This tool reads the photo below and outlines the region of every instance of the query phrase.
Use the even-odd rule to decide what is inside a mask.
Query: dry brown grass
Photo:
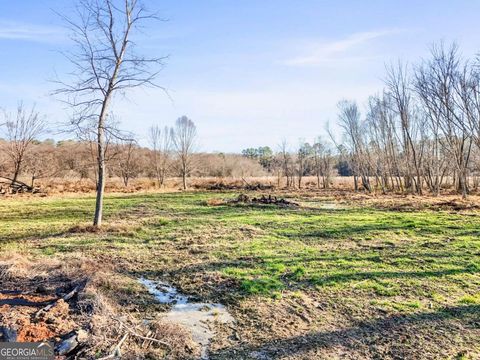
[[[249,187],[259,187],[263,187],[267,190],[287,191],[284,177],[279,180],[276,176],[263,176],[242,178],[228,177],[192,177],[188,179],[189,190],[249,190]],[[41,189],[40,193],[34,195],[21,193],[21,197],[61,195],[62,197],[75,196],[79,194],[91,194],[95,192],[95,181],[91,179],[52,178],[52,179],[39,179],[36,184]],[[127,187],[118,176],[107,179],[106,188],[106,193],[156,193],[182,191],[182,178],[168,178],[162,187],[158,187],[155,180],[148,178],[141,178],[131,179]],[[329,189],[318,188],[316,176],[307,176],[302,178],[302,186],[298,189],[298,183],[294,183],[296,188],[288,190],[304,195],[312,192],[324,192],[328,193],[332,191],[347,192],[354,192],[354,182],[353,177],[333,177]],[[457,195],[451,184],[451,180],[447,180],[443,187],[441,196],[452,195]],[[390,192],[386,195],[382,193],[380,189],[374,189],[372,193],[365,196],[380,196],[399,195],[406,196],[405,194]],[[3,197],[19,197],[19,195],[3,195]],[[357,194],[366,194],[361,189]],[[429,192],[425,190],[425,196],[429,196]]]

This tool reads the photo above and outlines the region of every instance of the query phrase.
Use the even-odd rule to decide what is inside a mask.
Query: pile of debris
[[[241,194],[237,197],[229,202],[234,203],[259,204],[276,205],[282,207],[297,207],[300,205],[295,202],[287,200],[284,198],[277,198],[276,196],[268,195],[269,196],[263,195],[260,197],[254,197],[250,198],[247,194]]]
[[[37,187],[30,186],[20,181],[11,179],[4,177],[0,177],[0,195],[10,194],[29,193],[37,193],[40,191]]]

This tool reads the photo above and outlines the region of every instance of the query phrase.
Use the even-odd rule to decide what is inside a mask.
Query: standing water
[[[215,322],[226,324],[231,324],[235,322],[234,318],[227,310],[224,305],[216,303],[204,303],[190,302],[188,296],[178,293],[176,288],[161,282],[141,278],[139,280],[157,300],[159,302],[163,304],[172,304],[171,310],[165,314],[164,319],[177,324],[181,325],[191,331],[192,339],[201,346],[201,359],[204,360],[208,359],[208,347],[215,334]]]

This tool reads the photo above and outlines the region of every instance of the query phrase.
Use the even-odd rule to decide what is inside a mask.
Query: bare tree
[[[8,145],[5,148],[6,153],[12,164],[13,169],[13,173],[11,181],[13,185],[17,180],[22,168],[23,163],[28,150],[34,141],[45,129],[46,124],[44,119],[39,115],[34,106],[28,111],[22,103],[20,103],[17,108],[16,112],[14,114],[5,112],[3,113],[4,121],[0,123],[0,127],[2,128]]]
[[[34,143],[30,151],[27,152],[24,162],[24,168],[23,172],[30,175],[30,187],[33,189],[35,185],[35,180],[43,178],[50,178],[57,175],[60,169],[55,157],[55,146],[53,140],[47,140],[41,143]]]
[[[117,173],[122,179],[126,188],[128,186],[130,179],[137,177],[141,170],[141,159],[138,153],[139,150],[134,140],[128,140],[115,146],[114,154],[115,164],[115,168]]]
[[[366,130],[368,133],[368,142],[370,150],[370,167],[375,177],[377,188],[379,185],[384,193],[387,189],[403,191],[402,174],[399,158],[399,142],[395,120],[395,114],[392,110],[391,99],[385,92],[382,96],[374,96],[370,97],[366,122]]]
[[[473,139],[479,149],[480,147],[480,54],[473,64],[466,63],[459,73],[459,78],[456,84],[456,90],[460,99],[459,104],[465,116],[465,123],[459,125],[468,126]]]
[[[107,118],[116,93],[122,93],[128,89],[149,85],[156,86],[153,82],[158,72],[158,66],[162,64],[163,58],[149,58],[135,54],[134,47],[131,37],[146,21],[157,18],[153,14],[147,13],[140,0],[80,0],[77,7],[77,19],[65,19],[72,32],[72,38],[76,46],[76,50],[67,56],[75,68],[72,78],[67,81],[62,82],[62,88],[55,93],[68,96],[66,101],[74,110],[74,115],[70,123],[76,131],[85,132],[94,132],[97,150],[97,191],[94,221],[95,226],[101,227],[105,181],[106,161],[105,157],[106,147],[106,132],[114,132],[108,125]]]
[[[196,127],[193,121],[186,116],[182,116],[176,120],[175,127],[172,132],[172,140],[178,160],[179,171],[182,178],[183,190],[187,189],[187,177],[190,173],[192,169],[192,154],[196,146],[196,140],[197,134]]]
[[[297,164],[298,188],[301,189],[302,185],[302,180],[303,176],[307,173],[307,168],[308,162],[313,152],[312,146],[307,142],[303,141],[301,141],[297,153],[297,158],[296,156]]]
[[[284,139],[279,146],[279,151],[281,166],[283,170],[283,173],[286,179],[286,187],[288,188],[294,185],[294,171],[293,160],[291,155],[288,149],[288,142]]]
[[[315,141],[312,147],[313,155],[313,166],[315,175],[317,179],[317,186],[319,189],[322,182],[322,187],[326,190],[329,186],[332,172],[333,164],[333,158],[331,149],[327,145],[320,136]]]
[[[458,104],[462,101],[458,99],[457,85],[459,78],[460,60],[458,54],[458,46],[454,44],[448,48],[442,44],[431,47],[431,60],[425,62],[417,69],[415,87],[429,116],[432,126],[439,135],[437,141],[453,160],[455,168],[454,178],[459,192],[466,198],[468,191],[468,167],[471,151],[471,132],[465,125],[467,121],[464,112]]]
[[[405,161],[406,174],[405,175],[405,187],[408,189],[413,188],[418,194],[422,195],[422,188],[421,163],[423,154],[418,147],[417,140],[419,125],[416,121],[419,118],[415,116],[412,104],[412,92],[410,88],[410,80],[408,77],[408,67],[399,61],[397,66],[390,66],[387,70],[387,77],[386,82],[388,94],[393,101],[394,109],[398,114],[401,132],[401,140]],[[416,178],[412,175],[415,171]]]
[[[149,142],[151,146],[153,151],[152,158],[159,187],[163,186],[168,170],[170,166],[171,159],[172,141],[172,129],[166,126],[162,129],[156,125],[149,128]]]
[[[369,177],[370,175],[369,153],[365,136],[365,125],[361,120],[360,112],[356,103],[348,100],[343,100],[338,104],[339,112],[339,126],[344,130],[345,145],[350,153],[351,165],[355,175],[361,177],[363,187],[370,193],[372,190]]]

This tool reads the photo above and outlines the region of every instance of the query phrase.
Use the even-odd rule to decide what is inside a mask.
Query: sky
[[[463,57],[470,58],[480,52],[479,29],[480,0],[427,0],[423,1],[377,0],[298,0],[144,0],[146,7],[160,14],[165,21],[151,23],[136,36],[137,52],[150,56],[169,56],[156,82],[168,91],[154,88],[135,89],[115,101],[112,110],[124,130],[135,132],[141,144],[146,145],[148,128],[153,125],[171,126],[179,116],[186,115],[194,121],[198,130],[198,151],[238,152],[247,147],[269,146],[275,149],[284,139],[294,148],[301,140],[311,141],[318,136],[326,136],[326,125],[335,123],[337,116],[337,103],[343,99],[356,100],[363,110],[368,97],[382,90],[386,64],[401,60],[412,64],[428,56],[429,47],[437,41],[458,42]],[[53,81],[73,69],[62,53],[71,49],[71,42],[60,14],[70,15],[75,0],[0,0],[0,109],[13,110],[20,101],[29,106],[34,105],[54,125],[68,120],[69,109],[50,93],[57,87]],[[48,137],[60,138],[70,136],[53,132]]]

